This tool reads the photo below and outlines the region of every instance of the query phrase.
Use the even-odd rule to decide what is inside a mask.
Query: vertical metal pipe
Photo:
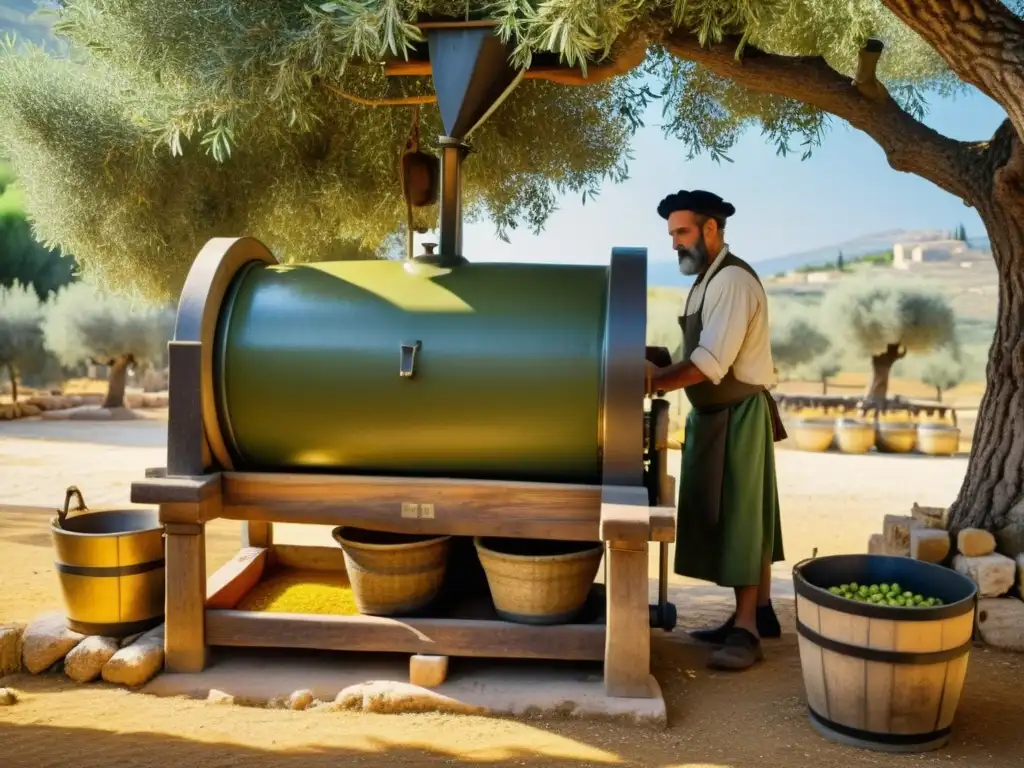
[[[441,188],[439,220],[439,265],[444,266],[454,266],[462,262],[461,174],[461,165],[466,147],[460,140],[450,137],[440,137],[439,141],[441,148]]]

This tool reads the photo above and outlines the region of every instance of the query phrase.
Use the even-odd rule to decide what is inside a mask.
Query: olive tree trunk
[[[110,409],[125,407],[125,394],[128,369],[135,365],[135,358],[131,353],[121,355],[103,362],[108,368],[108,388],[102,407]]]
[[[897,344],[889,344],[884,353],[872,356],[872,376],[865,394],[866,399],[874,401],[884,401],[887,397],[892,366],[906,355],[906,351]]]
[[[987,227],[999,276],[999,298],[996,328],[988,359],[986,390],[979,407],[972,448],[964,484],[950,511],[950,527],[957,531],[970,526],[996,531],[1007,523],[1007,513],[1024,495],[1024,188],[1009,200],[998,193],[978,209]]]
[[[11,387],[12,403],[17,404],[19,395],[18,390],[18,374],[16,366],[11,362],[7,367],[9,375]]]

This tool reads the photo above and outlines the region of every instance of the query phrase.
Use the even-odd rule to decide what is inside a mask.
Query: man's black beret
[[[660,216],[667,220],[671,213],[679,211],[688,211],[713,218],[725,219],[735,214],[735,207],[716,194],[703,190],[681,190],[665,197],[659,204],[657,209]]]

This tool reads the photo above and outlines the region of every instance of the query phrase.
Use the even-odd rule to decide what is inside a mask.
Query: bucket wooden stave
[[[163,621],[165,592],[165,555],[163,529],[157,510],[141,508],[88,510],[78,488],[72,487],[67,490],[64,509],[51,521],[51,533],[56,555],[56,567],[70,630],[85,634],[121,638],[152,628]],[[70,501],[76,495],[78,499],[78,514],[69,515]]]
[[[803,561],[794,568],[799,648],[810,719],[817,732],[833,741],[883,752],[921,752],[939,748],[948,741],[966,675],[974,623],[977,589],[969,579],[952,570],[908,558],[867,555],[841,555]],[[940,598],[947,604],[935,607],[899,607],[860,603],[827,592],[829,587],[852,582],[864,584],[897,583],[912,591]]]

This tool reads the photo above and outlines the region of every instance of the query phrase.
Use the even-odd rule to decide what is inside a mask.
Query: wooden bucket
[[[487,538],[475,537],[474,544],[486,575],[496,612],[502,619],[518,623],[541,625],[568,623],[578,615],[585,605],[599,568],[604,549],[602,543],[553,541],[549,540]]]
[[[825,452],[832,446],[835,436],[835,420],[826,418],[805,418],[794,421],[792,432],[796,446],[799,450],[813,452]]]
[[[800,656],[811,723],[826,739],[883,752],[922,752],[938,748],[947,743],[967,672],[978,589],[971,580],[953,570],[909,558],[872,555],[838,555],[802,561],[793,568]],[[896,583],[908,590],[942,600],[946,604],[934,607],[903,607],[857,602],[829,592],[829,588],[853,582],[864,584]]]
[[[357,608],[362,614],[383,616],[411,613],[422,609],[434,600],[443,585],[451,537],[382,532],[343,526],[334,529],[332,534],[343,550],[347,573]]]
[[[880,422],[877,426],[877,437],[876,446],[880,452],[896,454],[904,454],[913,451],[917,442],[917,426],[912,422]]]
[[[858,419],[844,419],[837,421],[836,432],[838,446],[841,452],[849,454],[865,454],[875,445],[876,439],[875,425],[869,421]]]
[[[67,488],[64,506],[51,521],[50,528],[56,556],[56,567],[69,628],[82,634],[121,638],[149,629],[163,622],[165,594],[165,562],[164,529],[156,509],[136,508],[89,510],[79,490],[73,486]],[[68,514],[72,497],[78,499],[78,514]]]
[[[917,426],[917,445],[921,453],[932,456],[953,456],[959,451],[960,431],[958,427],[945,424],[938,424],[922,423]]]

